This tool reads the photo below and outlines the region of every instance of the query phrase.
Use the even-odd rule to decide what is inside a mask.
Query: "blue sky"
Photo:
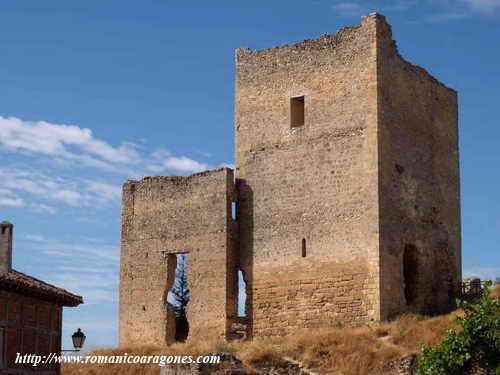
[[[88,347],[116,345],[117,341],[117,302],[121,185],[127,178],[153,174],[186,174],[234,162],[233,125],[234,49],[243,46],[255,49],[314,38],[324,33],[333,33],[343,26],[359,24],[361,15],[377,11],[387,16],[402,55],[459,92],[462,195],[463,264],[465,276],[476,275],[484,277],[500,276],[499,232],[500,152],[498,119],[500,76],[500,0],[342,1],[321,1],[183,2],[162,0],[124,1],[31,1],[20,0],[0,2],[0,219],[15,223],[14,265],[16,269],[83,295],[87,303],[77,308],[66,308],[64,314],[64,347],[70,347],[69,335],[79,326],[88,334]]]

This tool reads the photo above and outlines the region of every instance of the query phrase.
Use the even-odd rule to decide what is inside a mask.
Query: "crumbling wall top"
[[[361,44],[367,42],[366,38],[356,42],[358,33],[372,33],[379,40],[379,48],[383,45],[388,53],[392,53],[405,64],[407,68],[423,79],[429,79],[438,85],[455,92],[455,90],[447,86],[429,73],[427,70],[406,60],[399,52],[396,41],[392,39],[392,30],[391,25],[387,23],[385,16],[378,13],[371,13],[366,16],[361,17],[362,23],[358,25],[343,27],[333,34],[323,34],[315,39],[306,39],[301,42],[281,45],[263,49],[253,50],[246,47],[242,47],[235,50],[236,64],[240,66],[239,72],[242,73],[241,65],[263,68],[267,67],[269,71],[274,71],[278,67],[283,67],[292,63],[296,60],[296,55],[305,52],[312,53],[311,60],[318,59],[314,54],[325,50],[333,51],[337,54],[341,54],[343,50],[352,50],[351,52],[347,52],[348,58],[359,49],[355,44]],[[302,59],[299,63],[314,63],[311,61],[306,61]],[[387,43],[380,43],[380,41],[384,41]],[[313,61],[317,64],[319,61]]]
[[[247,47],[236,48],[236,56],[238,60],[243,59],[247,56],[254,55],[252,56],[278,54],[283,52],[296,50],[308,50],[334,48],[342,42],[349,40],[350,36],[369,23],[378,22],[386,23],[385,16],[377,13],[373,13],[362,17],[362,24],[358,25],[343,27],[333,34],[323,34],[315,39],[304,39],[304,41],[295,43],[288,43],[281,45],[263,49],[253,50]]]
[[[296,43],[288,43],[277,46],[255,50],[253,50],[247,47],[241,47],[236,49],[236,57],[237,61],[243,60],[246,58],[261,56],[266,56],[281,54],[289,52],[304,50],[319,50],[335,48],[343,42],[348,42],[356,32],[358,32],[361,28],[374,22],[381,22],[386,24],[385,16],[377,13],[373,13],[362,17],[362,23],[359,25],[349,26],[343,27],[333,34],[321,34],[317,39],[304,39],[304,41]]]
[[[226,167],[222,167],[218,168],[195,173],[190,175],[185,176],[173,175],[149,176],[145,176],[140,180],[136,180],[130,179],[125,182],[125,185],[133,185],[143,183],[168,182],[182,184],[191,182],[197,179],[209,176],[215,176],[221,173],[225,175],[232,175],[233,169]]]

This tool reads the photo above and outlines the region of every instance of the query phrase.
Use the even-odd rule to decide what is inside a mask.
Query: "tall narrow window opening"
[[[234,200],[231,205],[231,209],[232,217],[233,220],[237,220],[237,204]]]
[[[304,238],[303,237],[302,242],[301,253],[302,257],[306,257],[307,253],[306,255],[306,239]]]
[[[415,300],[417,296],[418,290],[418,275],[419,271],[418,266],[418,253],[417,249],[414,245],[408,244],[405,247],[403,257],[403,268],[404,288],[404,292],[407,305],[412,304]]]
[[[303,96],[299,96],[301,97],[297,97],[291,98],[290,105],[291,110],[290,113],[291,123],[291,127],[299,127],[304,125],[305,115],[304,107],[305,105],[305,97]]]
[[[187,253],[176,254],[177,260],[177,264],[175,272],[175,280],[171,289],[168,293],[167,298],[168,303],[174,308],[176,316],[176,327],[175,342],[182,342],[187,339],[189,332],[189,324],[187,314],[187,306],[191,297],[188,282],[188,272]]]

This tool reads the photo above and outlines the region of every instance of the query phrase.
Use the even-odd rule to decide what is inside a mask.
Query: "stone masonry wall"
[[[175,335],[175,317],[171,308],[166,305],[166,293],[171,287],[175,277],[176,253],[188,253],[188,284],[192,297],[186,311],[190,327],[189,338],[205,337],[211,335],[225,338],[229,324],[228,319],[236,314],[236,279],[235,254],[236,225],[231,217],[231,203],[235,198],[233,170],[225,168],[217,170],[199,173],[188,177],[147,177],[140,181],[129,181],[124,185],[123,200],[120,301],[120,345],[155,344],[159,345],[173,343]]]
[[[237,272],[241,268],[247,287],[246,309],[250,338],[283,335],[302,329],[341,325],[357,326],[404,312],[435,313],[449,310],[461,276],[457,93],[435,80],[426,71],[401,59],[384,16],[372,14],[362,18],[362,24],[311,40],[257,51],[241,48],[236,51],[236,86],[235,111],[236,171],[225,168],[184,177],[151,177],[125,183],[123,193],[120,301],[120,345],[171,344],[175,336],[174,312],[164,302],[175,276],[176,253],[188,253],[188,283],[193,298],[188,306],[189,338],[212,336],[228,338],[236,314]],[[231,218],[231,202],[236,201],[236,221]]]
[[[382,21],[379,28],[377,65],[379,116],[378,123],[379,133],[380,205],[381,301],[383,318],[406,311],[430,314],[446,312],[451,308],[461,277],[461,254],[459,181],[458,132],[458,116],[457,93],[439,82],[423,69],[407,62],[400,56],[392,39],[390,27],[380,15]],[[407,269],[405,278],[405,248],[407,253]]]
[[[343,29],[334,35],[324,35],[315,40],[258,51],[239,49],[236,55],[236,171],[239,196],[240,260],[248,282],[247,310],[253,323],[253,336],[269,336],[288,333],[298,328],[344,323],[358,325],[378,318],[378,194],[376,118],[377,114],[376,45],[376,17],[365,17],[362,25]],[[304,126],[291,128],[291,97],[304,96]],[[304,240],[306,255],[302,254]]]

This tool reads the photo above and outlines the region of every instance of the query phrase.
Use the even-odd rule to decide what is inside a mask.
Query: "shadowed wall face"
[[[173,343],[175,336],[175,316],[166,303],[166,297],[175,279],[175,253],[189,253],[188,276],[191,300],[186,311],[190,329],[189,338],[197,338],[208,333],[223,339],[226,335],[228,317],[236,314],[236,267],[234,258],[235,224],[231,216],[231,203],[235,198],[233,171],[226,168],[185,177],[148,177],[140,181],[129,181],[124,186],[123,202],[120,304],[120,345]]]
[[[378,247],[377,116],[376,39],[377,17],[367,17],[360,26],[341,29],[336,35],[324,35],[315,40],[257,51],[237,49],[236,114],[236,172],[239,189],[240,225],[240,254],[242,266],[248,277],[251,292],[250,311],[254,336],[270,336],[288,333],[298,328],[323,326],[340,322],[350,325],[358,325],[378,317]]]
[[[379,117],[378,122],[379,133],[380,216],[381,302],[383,319],[406,310],[426,314],[442,313],[451,310],[461,276],[461,252],[458,135],[458,108],[456,91],[448,88],[431,76],[423,69],[404,60],[395,47],[389,25],[383,23],[379,29],[377,56]]]

